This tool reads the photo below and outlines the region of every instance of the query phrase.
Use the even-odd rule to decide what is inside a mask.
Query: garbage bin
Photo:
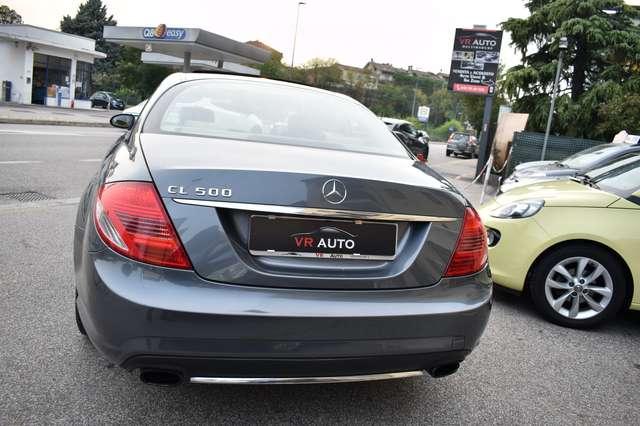
[[[3,101],[7,102],[11,102],[11,94],[12,82],[10,81],[3,81],[2,84],[2,94],[1,92],[0,97]]]

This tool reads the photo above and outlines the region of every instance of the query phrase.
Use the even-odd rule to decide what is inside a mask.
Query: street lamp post
[[[297,5],[296,21],[294,34],[293,45],[291,63],[291,73],[293,73],[294,61],[296,45],[296,43],[298,28],[300,10],[300,6],[307,4],[305,3],[307,2],[299,1]]]
[[[562,69],[563,57],[564,52],[568,47],[568,41],[566,37],[561,37],[559,43],[559,48],[560,50],[558,60],[558,64],[556,72],[551,101],[550,108],[541,155],[541,161],[545,161],[544,160],[546,153],[547,145],[554,112],[561,70]]]
[[[418,85],[418,79],[416,74],[414,72],[413,75],[415,79],[415,84],[413,93],[412,110],[412,116],[415,117],[416,115],[416,100]]]

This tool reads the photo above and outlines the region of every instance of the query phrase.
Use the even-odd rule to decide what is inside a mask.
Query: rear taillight
[[[458,239],[455,251],[449,263],[445,276],[449,277],[469,275],[479,272],[485,265],[487,261],[488,255],[486,232],[478,214],[473,208],[467,207],[464,216],[462,230]]]
[[[426,162],[426,159],[423,153],[418,153],[416,156],[417,159],[421,162]]]
[[[104,185],[100,188],[95,207],[95,221],[98,232],[105,243],[116,252],[138,261],[160,266],[184,269],[191,269],[191,264],[156,191],[152,183],[146,182],[117,182]]]

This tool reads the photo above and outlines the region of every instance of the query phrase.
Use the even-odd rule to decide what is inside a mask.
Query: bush
[[[126,106],[130,106],[138,104],[142,100],[140,95],[134,90],[129,88],[121,87],[114,91],[114,93],[117,97],[121,99],[125,102]]]
[[[430,135],[431,140],[444,141],[448,139],[450,133],[449,128],[453,128],[455,132],[456,131],[463,131],[464,127],[460,121],[454,119],[450,119],[441,125],[437,127],[428,129],[429,137]]]
[[[411,123],[418,129],[426,129],[425,124],[421,122],[415,117],[411,116],[402,117],[404,118],[402,119]]]

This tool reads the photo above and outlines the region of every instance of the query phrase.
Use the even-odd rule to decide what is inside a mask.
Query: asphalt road
[[[77,197],[98,166],[98,160],[119,133],[106,129],[0,125],[0,193],[29,190],[40,192],[56,200],[27,204],[8,200],[0,201],[0,424],[47,423],[316,423],[381,424],[434,423],[637,424],[640,417],[640,314],[631,312],[595,331],[577,331],[554,326],[539,319],[526,299],[498,291],[489,325],[480,344],[456,375],[441,379],[422,378],[370,383],[260,387],[189,385],[176,388],[157,388],[141,384],[137,378],[104,360],[76,330],[73,315],[73,273],[71,247]],[[443,145],[432,145],[431,164],[465,187],[475,164],[470,160],[444,158]]]

